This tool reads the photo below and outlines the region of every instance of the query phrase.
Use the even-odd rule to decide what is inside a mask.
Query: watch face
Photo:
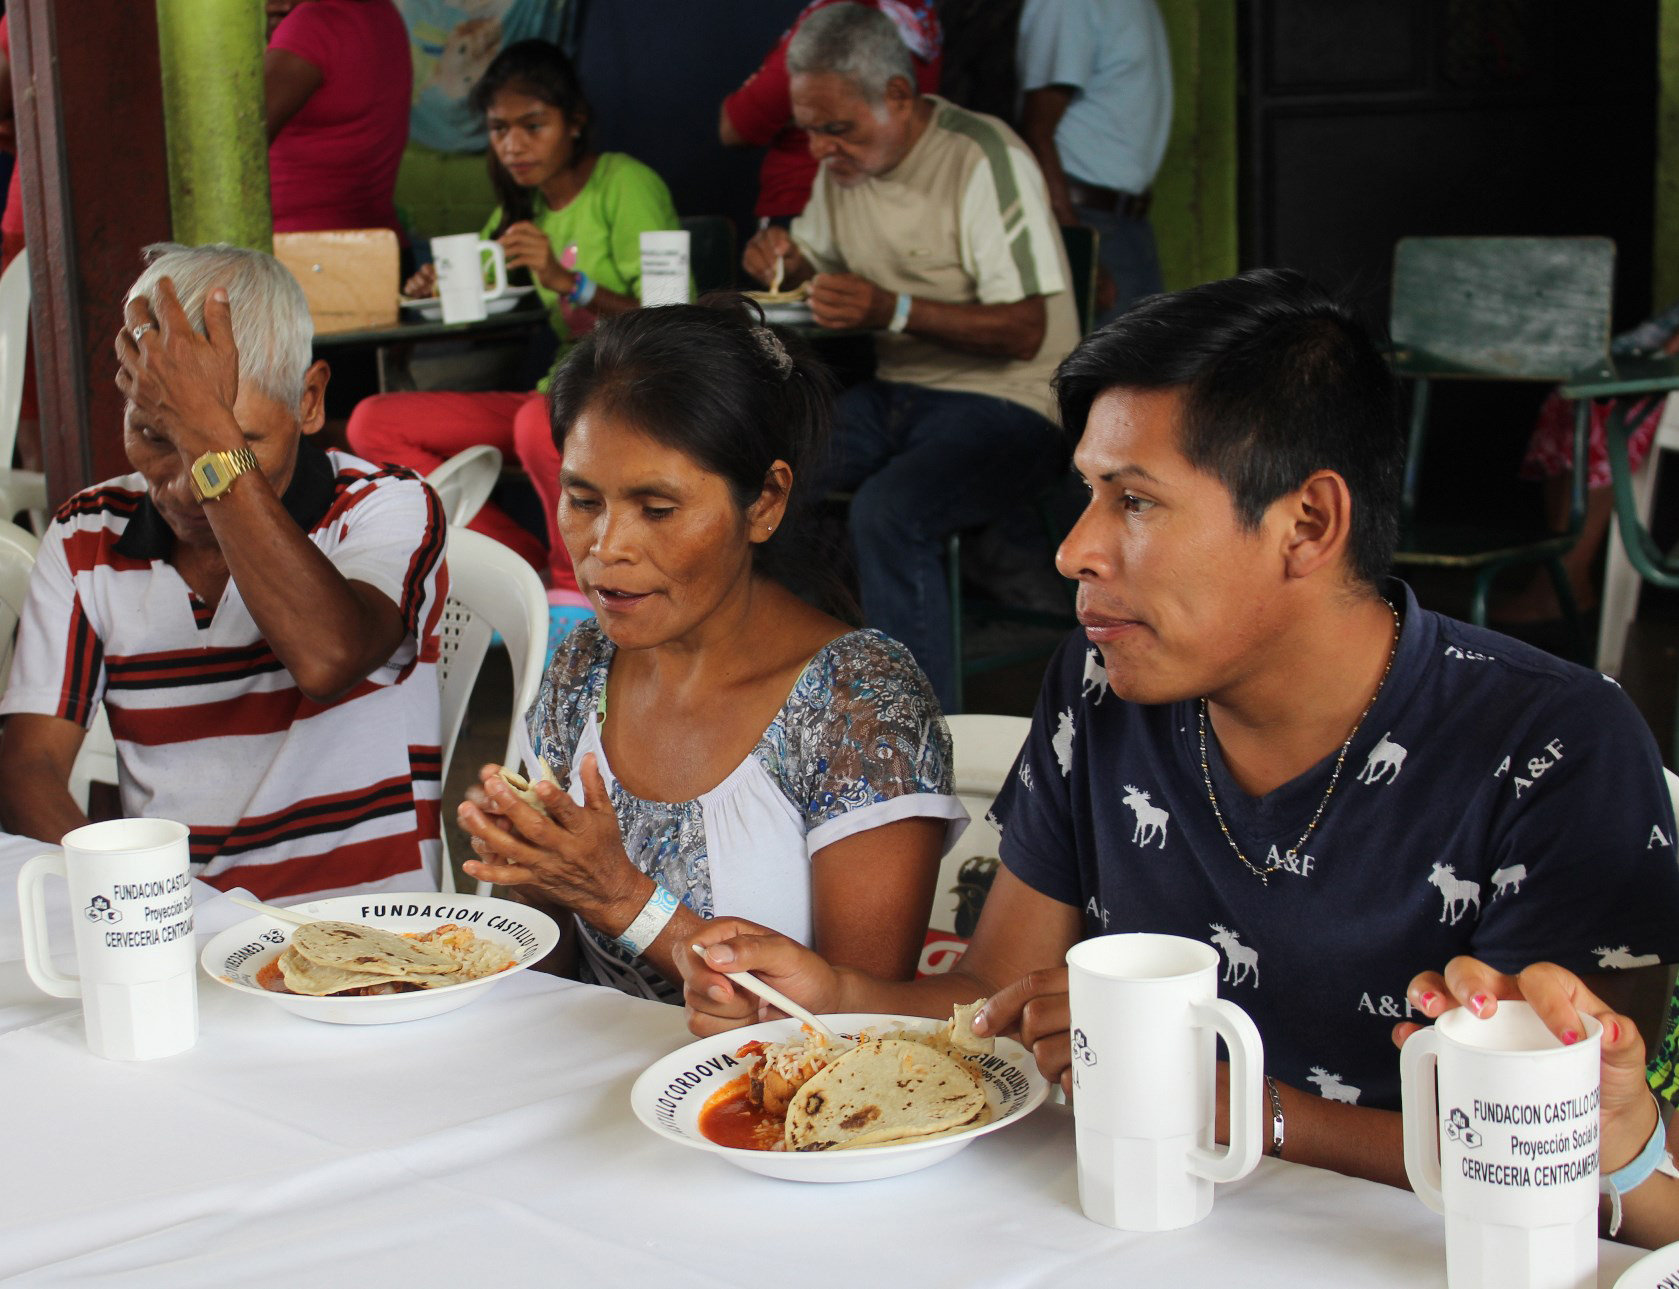
[[[222,477],[214,464],[206,462],[200,466],[201,477],[205,488],[213,490],[219,488],[222,481]]]

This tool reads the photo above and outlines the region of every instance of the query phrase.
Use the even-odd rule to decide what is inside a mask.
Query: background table
[[[88,1054],[74,1007],[51,998],[19,1007],[31,987],[13,962],[0,967],[0,1089],[6,1164],[0,1186],[0,1273],[38,1285],[117,1283],[128,1286],[620,1283],[719,1287],[783,1277],[805,1287],[916,1283],[939,1285],[1411,1286],[1444,1285],[1443,1223],[1406,1192],[1274,1160],[1220,1193],[1210,1219],[1185,1231],[1144,1236],[1113,1231],[1084,1219],[1077,1202],[1071,1111],[1049,1105],[937,1166],[899,1179],[819,1187],[762,1178],[654,1136],[630,1112],[629,1087],[643,1067],[688,1040],[680,1010],[526,972],[501,982],[482,1001],[444,1016],[394,1026],[344,1027],[315,1023],[202,979],[202,1038],[190,1053],[149,1063],[109,1063]],[[15,861],[0,848],[0,919],[15,918]],[[1608,1287],[1639,1253],[1603,1243],[1600,1282]],[[199,909],[201,935],[245,915],[215,898]]]

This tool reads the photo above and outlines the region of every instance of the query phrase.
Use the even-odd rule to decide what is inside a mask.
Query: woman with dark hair
[[[641,232],[677,229],[677,216],[666,185],[650,168],[622,153],[597,153],[591,148],[592,112],[573,64],[559,48],[543,40],[526,40],[510,45],[492,62],[472,92],[472,104],[484,113],[490,141],[487,165],[500,202],[482,232],[504,246],[508,267],[527,269],[545,308],[562,353],[601,319],[634,310],[639,304]],[[580,606],[576,584],[555,525],[559,465],[540,385],[537,392],[417,393],[382,395],[362,401],[351,415],[347,436],[357,452],[371,460],[396,462],[425,474],[464,448],[487,442],[520,459],[542,501],[548,528],[547,546],[498,508],[487,505],[470,526],[505,543],[546,572],[554,602]],[[435,269],[427,264],[403,287],[406,295],[423,296],[435,293]]]
[[[576,914],[584,978],[676,1002],[681,990],[677,963],[702,920],[719,912],[749,917],[861,969],[908,980],[919,961],[940,858],[967,818],[952,792],[949,735],[926,680],[904,647],[874,631],[855,630],[791,593],[776,572],[814,565],[798,541],[798,487],[824,443],[832,398],[823,372],[787,340],[732,304],[660,307],[609,320],[578,344],[554,376],[551,398],[553,432],[565,455],[558,525],[597,620],[583,622],[562,642],[527,721],[527,763],[558,778],[535,788],[547,815],[516,799],[491,765],[458,813],[477,853],[466,872]]]

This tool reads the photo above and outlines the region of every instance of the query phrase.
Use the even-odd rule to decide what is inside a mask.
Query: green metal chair
[[[1394,564],[1454,569],[1475,574],[1470,619],[1485,626],[1491,582],[1504,570],[1523,564],[1544,564],[1575,637],[1582,662],[1590,649],[1561,558],[1574,546],[1584,522],[1588,404],[1576,407],[1569,515],[1566,530],[1503,529],[1474,521],[1426,521],[1418,519],[1418,495],[1433,383],[1440,380],[1520,381],[1556,384],[1608,357],[1615,246],[1605,238],[1403,238],[1395,250],[1390,326],[1394,372],[1413,388],[1402,498],[1400,544]]]
[[[735,229],[732,221],[722,215],[681,217],[679,226],[690,234],[690,269],[697,295],[730,288],[734,283],[735,259]]]

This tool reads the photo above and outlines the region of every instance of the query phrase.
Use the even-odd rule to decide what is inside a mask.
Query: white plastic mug
[[[1262,1040],[1250,1018],[1233,1003],[1217,999],[1218,952],[1210,945],[1180,937],[1149,934],[1100,936],[1077,944],[1068,953],[1079,1193],[1084,1214],[1096,1222],[1126,1230],[1157,1231],[1181,1228],[1205,1218],[1212,1208],[1214,1183],[1235,1181],[1251,1172],[1261,1158]],[[1217,1152],[1214,1147],[1217,1035],[1223,1038],[1229,1054],[1229,1147]]]
[[[39,989],[58,997],[81,997],[88,1045],[97,1056],[134,1061],[169,1056],[192,1047],[197,1038],[196,959],[187,827],[173,821],[148,819],[122,819],[86,825],[65,834],[59,851],[33,857],[19,872],[18,886],[25,968]],[[68,882],[78,976],[65,975],[52,965],[43,884],[50,873],[64,877]]]
[[[644,232],[640,234],[641,303],[645,306],[689,303],[691,238],[688,230]]]
[[[505,254],[499,244],[469,233],[433,238],[430,243],[436,271],[436,281],[443,322],[450,323],[481,320],[487,316],[486,302],[504,294],[508,288]],[[493,264],[494,286],[484,286],[483,256],[487,251]]]
[[[1417,1197],[1446,1218],[1447,1276],[1452,1289],[1592,1289],[1597,1283],[1597,1221],[1599,1190],[1599,1089],[1601,1024],[1587,1016],[1585,1038],[1565,1047],[1525,1002],[1500,1001],[1494,1016],[1484,1019],[1456,1009],[1406,1040],[1401,1056],[1405,1165]]]

